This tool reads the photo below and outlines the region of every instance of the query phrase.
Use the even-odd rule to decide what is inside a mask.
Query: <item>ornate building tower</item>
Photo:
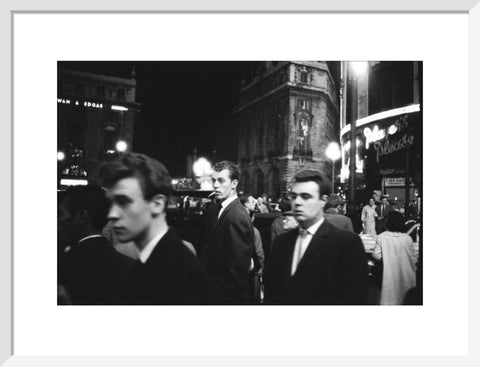
[[[234,112],[234,119],[238,135],[238,158],[241,169],[240,191],[251,193],[256,196],[266,192],[276,199],[287,193],[289,183],[297,171],[307,168],[320,169],[328,178],[331,171],[331,162],[325,157],[325,150],[329,142],[339,140],[339,113],[336,87],[327,63],[318,61],[304,62],[284,61],[280,62],[260,62],[255,76],[244,80],[240,93],[238,108]]]

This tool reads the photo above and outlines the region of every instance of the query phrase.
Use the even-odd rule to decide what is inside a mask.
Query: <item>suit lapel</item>
[[[239,202],[239,199],[237,198],[231,202],[223,211],[219,218],[214,222],[214,225],[212,229],[212,231],[213,233],[216,229],[224,219],[225,216],[228,211],[238,202]],[[218,212],[220,211],[217,211],[216,214],[218,217]]]
[[[329,235],[331,231],[331,225],[324,219],[323,223],[320,226],[316,232],[313,236],[308,246],[308,247],[300,261],[297,267],[297,270],[294,275],[306,265],[314,256],[326,243]],[[293,250],[292,252],[292,259],[293,257]]]

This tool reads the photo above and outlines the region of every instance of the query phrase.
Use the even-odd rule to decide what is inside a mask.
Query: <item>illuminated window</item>
[[[298,154],[306,154],[310,149],[310,132],[311,124],[309,120],[300,116],[297,123],[296,140],[296,150]]]

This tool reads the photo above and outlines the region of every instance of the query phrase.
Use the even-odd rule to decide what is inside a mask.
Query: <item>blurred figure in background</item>
[[[259,198],[258,196],[257,203],[258,209],[260,213],[268,213],[269,211],[267,207],[264,203],[264,199],[260,196]]]
[[[341,229],[344,229],[353,232],[353,228],[352,221],[347,217],[341,213],[344,203],[343,199],[339,195],[335,194],[331,194],[328,198],[325,208],[325,214],[324,212],[325,219],[333,225]]]
[[[273,244],[275,239],[282,234],[287,232],[298,227],[298,223],[295,218],[293,211],[291,209],[291,204],[289,199],[285,198],[279,203],[279,207],[281,211],[281,215],[273,220],[271,226],[271,247]]]
[[[409,235],[405,233],[405,227],[403,215],[395,211],[391,211],[388,216],[386,223],[386,231],[379,235],[376,240],[376,245],[373,254],[374,258],[383,261],[383,275],[380,302],[381,305],[401,305],[408,290],[416,285],[416,264],[415,252],[412,239]]]
[[[363,229],[364,234],[367,234],[376,235],[375,224],[376,217],[378,216],[376,209],[375,202],[374,198],[373,197],[369,199],[369,203],[363,207],[361,215],[362,223],[363,221],[364,231]]]
[[[388,215],[393,209],[388,200],[388,196],[381,196],[381,203],[376,206],[378,215],[376,219],[376,233],[379,234],[385,231],[386,227],[386,220],[388,216]]]
[[[76,186],[68,189],[59,205],[58,214],[58,238],[69,244],[63,256],[58,259],[59,263],[58,283],[63,286],[62,299],[68,298],[74,304],[120,304],[126,301],[128,278],[134,261],[130,258],[118,253],[111,245],[106,238],[101,236],[102,230],[106,223],[109,204],[105,196],[104,190],[94,184],[86,186]]]
[[[271,202],[271,198],[265,193],[261,195],[263,196],[262,197],[264,205],[267,207],[269,213],[273,211],[272,207],[270,203]]]

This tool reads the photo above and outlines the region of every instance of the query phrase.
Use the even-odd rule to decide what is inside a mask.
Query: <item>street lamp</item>
[[[328,146],[325,153],[328,159],[329,158],[332,162],[332,193],[334,193],[335,177],[335,161],[339,159],[341,157],[341,153],[339,145],[335,142],[331,142]]]
[[[116,150],[119,152],[125,152],[127,149],[127,143],[124,141],[121,140],[116,143]]]

